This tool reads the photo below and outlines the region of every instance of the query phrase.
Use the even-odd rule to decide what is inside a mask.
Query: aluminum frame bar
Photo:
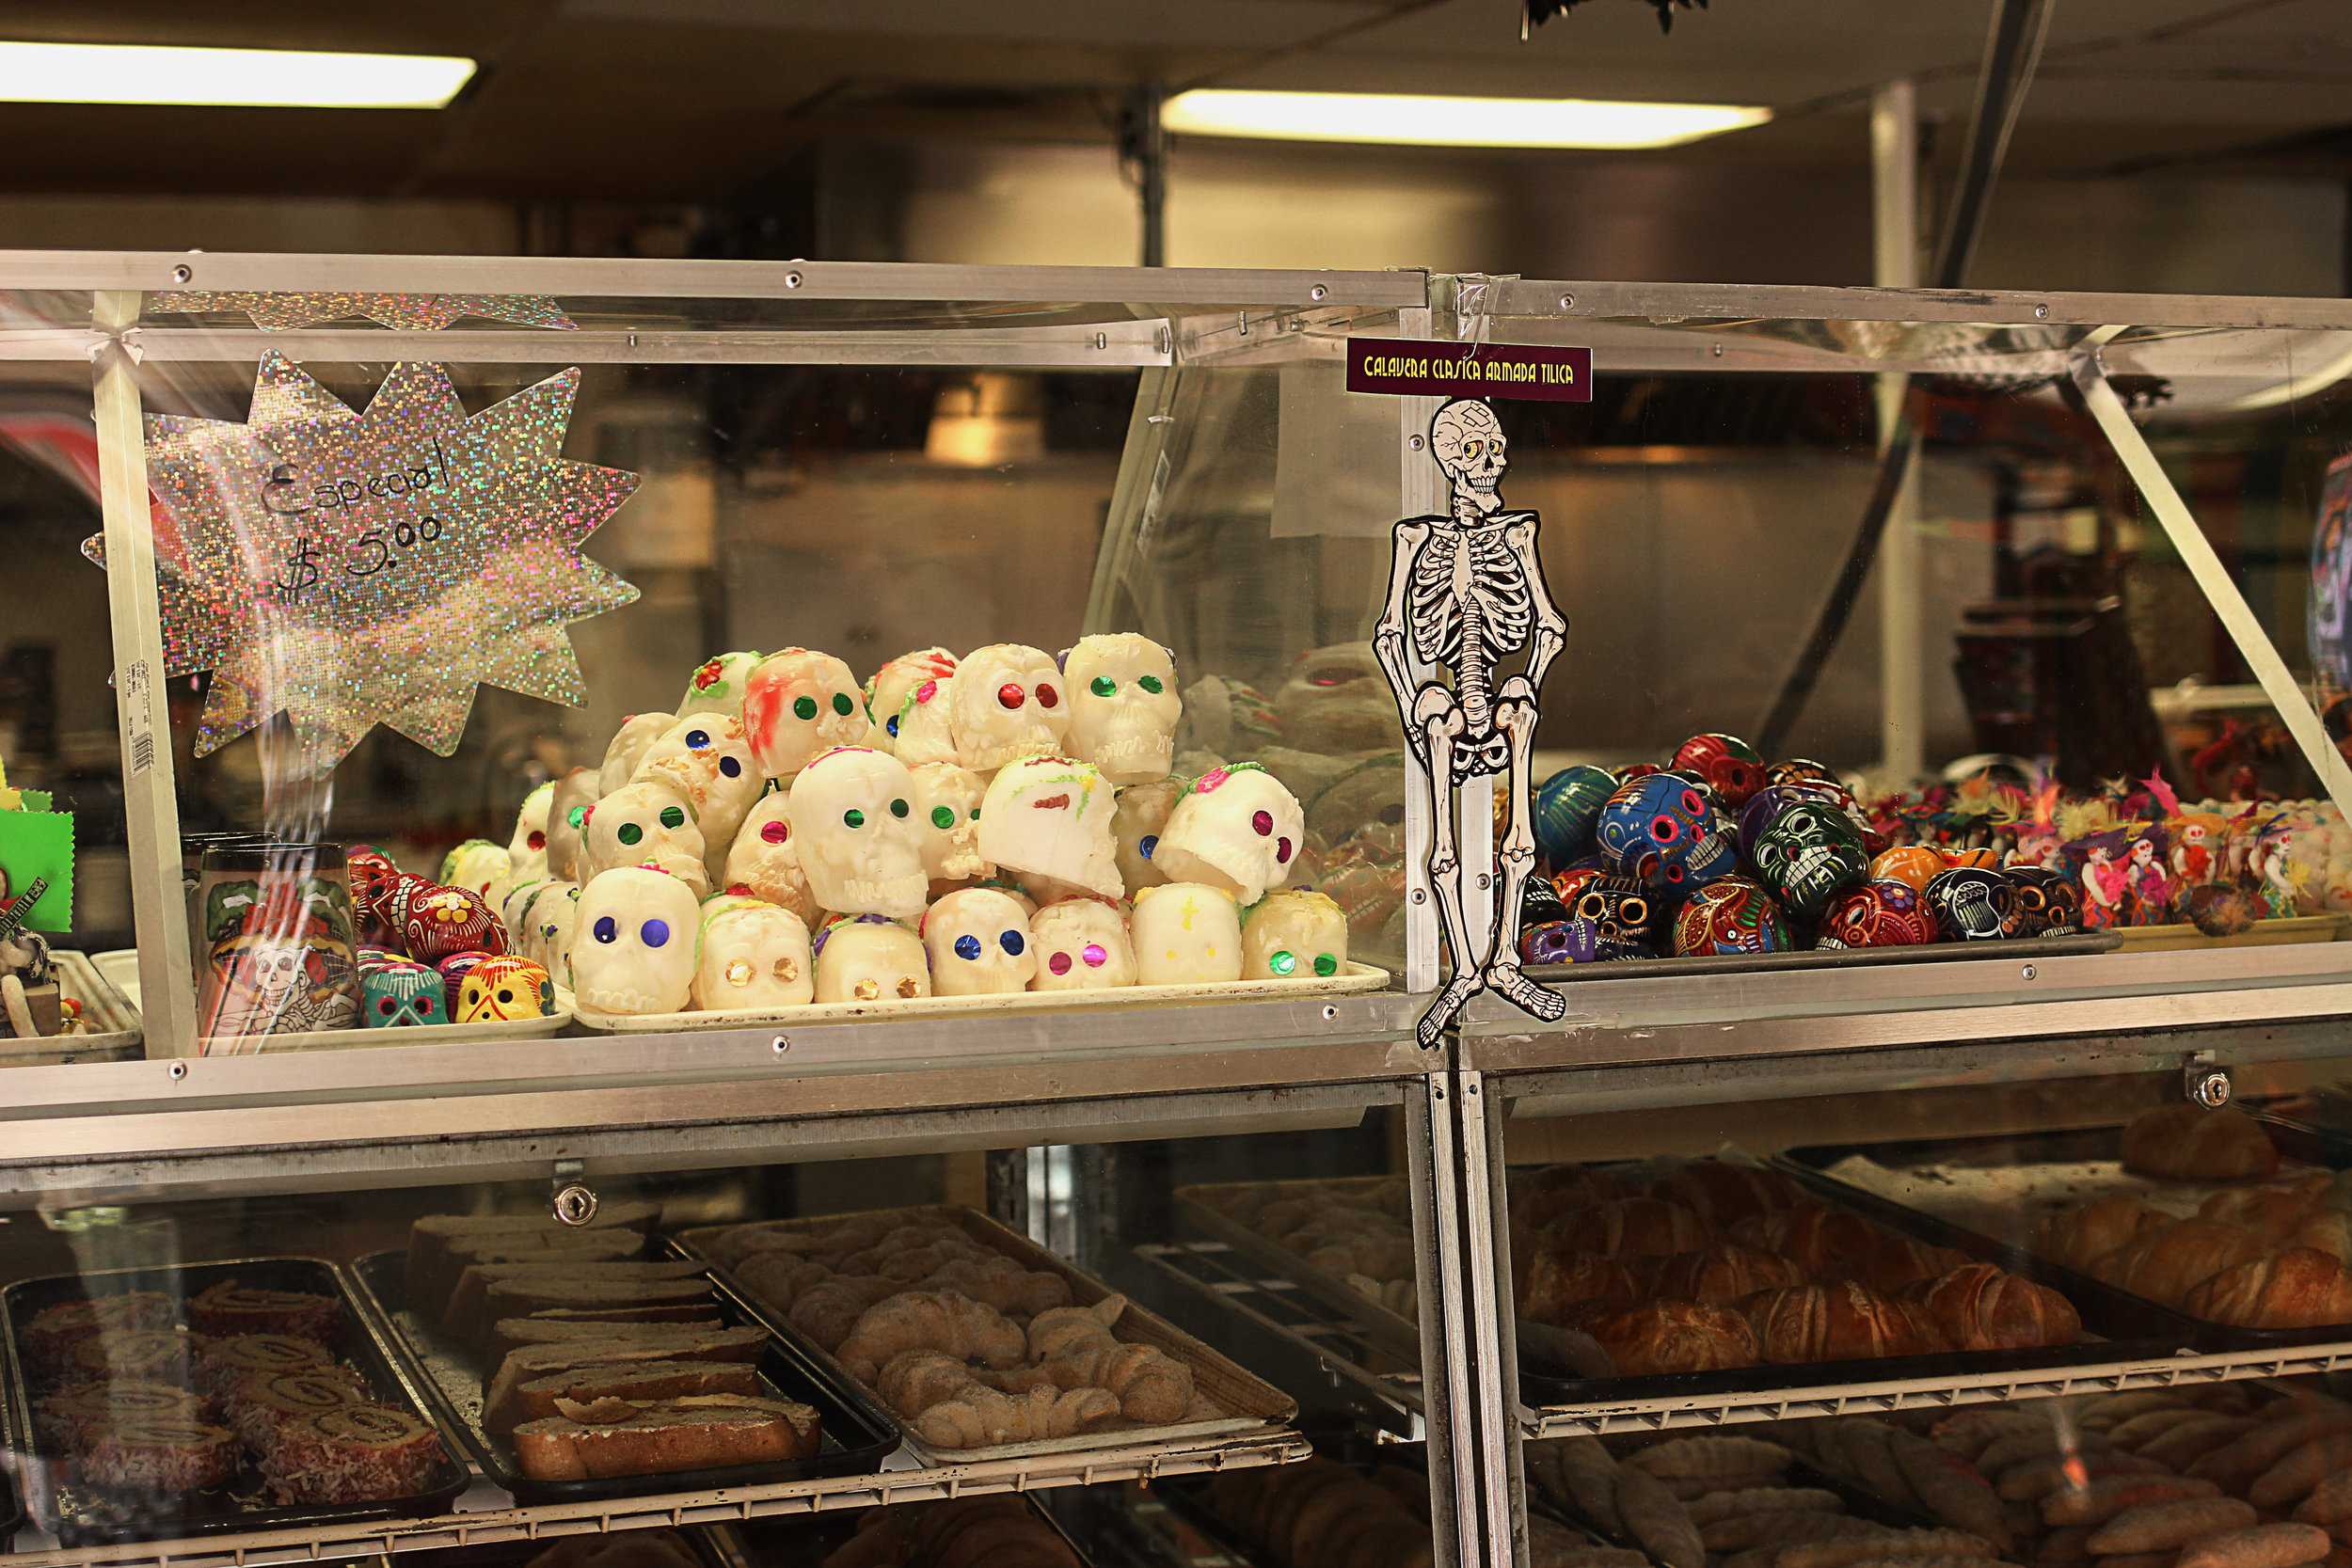
[[[1484,310],[1499,323],[1516,319],[1629,319],[1662,323],[1800,321],[1945,322],[1996,325],[2099,327],[2122,321],[2173,328],[2295,328],[2352,330],[2352,301],[2235,295],[1871,288],[1805,285],[1496,279],[1486,284]]]
[[[1454,1110],[1454,1073],[1435,1072],[1407,1091],[1405,1117],[1416,1248],[1416,1276],[1424,1291],[1420,1320],[1424,1416],[1436,1563],[1484,1568],[1492,1560],[1484,1551],[1485,1487],[1478,1458],[1478,1379],[1471,1363],[1470,1335],[1462,1328],[1470,1313],[1459,1233],[1462,1154]]]

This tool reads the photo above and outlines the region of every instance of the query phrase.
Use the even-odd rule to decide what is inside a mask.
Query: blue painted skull
[[[1620,785],[1600,811],[1597,832],[1602,853],[1614,871],[1678,897],[1738,869],[1737,852],[1717,824],[1712,798],[1707,786],[1677,773],[1647,774]]]
[[[359,975],[362,997],[361,1019],[364,1027],[382,1028],[437,1024],[449,1022],[442,976],[435,968],[409,961],[396,959],[362,968]]]
[[[1809,923],[1817,920],[1838,895],[1867,880],[1869,858],[1859,826],[1846,812],[1823,800],[1797,800],[1765,821],[1750,851],[1756,873],[1790,917]]]

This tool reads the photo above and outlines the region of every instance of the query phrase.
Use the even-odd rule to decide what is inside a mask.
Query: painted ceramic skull
[[[1152,985],[1230,981],[1242,977],[1243,951],[1238,910],[1232,895],[1220,887],[1181,880],[1140,891],[1136,898],[1132,926],[1138,984]]]
[[[2016,888],[2001,872],[1984,867],[1966,866],[1948,869],[1930,880],[1923,895],[1933,915],[1941,937],[1947,941],[1991,941],[2017,935]]]
[[[1694,772],[1708,784],[1725,813],[1736,813],[1767,783],[1765,764],[1751,745],[1736,736],[1716,733],[1702,733],[1684,741],[1672,757],[1675,769]]]
[[[680,720],[701,712],[740,717],[747,696],[747,680],[761,659],[757,652],[735,651],[717,655],[696,668],[674,716]]]
[[[1029,920],[1021,904],[994,889],[970,888],[948,893],[930,906],[921,926],[934,993],[941,996],[1015,993],[1026,990],[1039,968]]]
[[[1220,887],[1244,905],[1253,903],[1288,881],[1304,832],[1303,813],[1295,798],[1258,764],[1245,763],[1213,768],[1197,780],[1173,808],[1151,857],[1166,877]]]
[[[666,773],[696,808],[705,840],[729,845],[752,807],[766,791],[767,781],[753,754],[741,720],[726,715],[706,714],[685,718],[664,732],[640,761],[635,780]]]
[[[1065,657],[1063,668],[1071,713],[1067,750],[1080,759],[1094,764],[1114,785],[1146,784],[1168,777],[1182,709],[1173,660],[1167,649],[1147,636],[1125,633],[1084,636]]]
[[[2015,934],[2022,937],[2078,935],[2083,928],[2080,892],[2074,880],[2059,872],[2038,867],[2013,867],[2003,873],[2014,890],[2015,914]]]
[[[754,807],[727,853],[721,881],[728,891],[746,891],[755,898],[789,911],[806,926],[817,920],[819,909],[803,869],[789,817],[789,797],[780,791],[765,797]]]
[[[1118,790],[1113,821],[1116,863],[1124,888],[1130,895],[1147,886],[1159,885],[1169,879],[1152,858],[1169,816],[1189,786],[1187,781],[1168,779],[1153,783],[1128,786]]]
[[[650,864],[678,877],[695,890],[696,897],[707,895],[707,847],[695,807],[675,787],[671,778],[660,772],[629,784],[599,802],[590,819],[586,860],[591,877],[617,867]]]
[[[1019,759],[1061,752],[1071,722],[1071,707],[1064,690],[1064,677],[1050,656],[1038,649],[1019,644],[991,644],[975,650],[961,662],[949,695],[951,730],[958,762],[977,773],[988,774]]]
[[[544,879],[548,871],[548,833],[556,782],[550,780],[531,790],[522,800],[508,848],[513,876],[517,879]]]
[[[631,780],[647,751],[675,723],[678,716],[673,713],[649,712],[626,716],[610,744],[597,777],[597,796],[614,791]]]
[[[496,955],[509,951],[509,935],[482,895],[468,889],[442,886],[417,893],[408,902],[402,933],[408,955],[420,961],[436,963],[452,954],[477,949]]]
[[[1673,927],[1673,952],[1678,956],[1773,953],[1790,950],[1796,945],[1781,911],[1763,888],[1743,877],[1725,876],[1694,893],[1677,913]]]
[[[568,957],[572,989],[583,1009],[626,1015],[675,1012],[687,1007],[695,967],[700,907],[691,887],[675,876],[644,867],[624,866],[599,872],[581,893],[574,940]]]
[[[579,884],[566,881],[547,882],[527,906],[520,952],[548,969],[551,975],[567,974],[566,963],[576,927],[577,911],[582,890]]]
[[[1118,874],[1112,827],[1115,793],[1093,766],[1058,757],[1029,757],[1004,768],[990,784],[982,804],[977,835],[977,853],[1000,869],[1040,876],[1108,897],[1119,897],[1123,890]]]
[[[1938,940],[1937,926],[1920,890],[1900,879],[1871,879],[1833,898],[1820,918],[1817,947],[1832,950],[1928,944]]]
[[[1711,797],[1706,786],[1677,773],[1654,772],[1623,783],[1603,806],[1597,819],[1597,836],[1603,855],[1613,870],[1672,894],[1685,895],[1737,869],[1738,858],[1728,837],[1717,828]]]
[[[836,746],[863,744],[869,727],[862,694],[848,663],[829,654],[794,646],[762,660],[751,673],[742,705],[742,722],[755,758],[766,774],[787,782],[817,756]]]
[[[929,884],[912,816],[914,784],[907,768],[889,755],[864,748],[843,747],[820,755],[797,775],[788,793],[788,818],[812,894],[821,908],[841,914],[876,914],[905,921],[918,918],[927,905]]]
[[[364,1028],[388,1028],[437,1024],[448,1021],[440,974],[431,967],[405,960],[396,959],[360,966],[359,974],[361,996],[360,1022]]]
[[[548,831],[548,868],[551,878],[576,881],[586,873],[585,841],[588,821],[602,792],[596,772],[580,768],[557,781],[550,805]],[[626,779],[614,783],[617,789]]]
[[[904,925],[873,915],[836,920],[817,938],[815,1001],[820,1003],[908,1001],[932,994],[926,952],[921,938]]]
[[[472,970],[495,956],[483,950],[469,950],[446,956],[434,965],[442,980],[447,1016],[454,1021],[460,1018],[460,1004],[464,980]]]
[[[952,716],[954,679],[950,676],[926,678],[914,686],[897,716],[889,751],[909,768],[930,762],[960,760],[953,731]]]
[[[1243,926],[1243,979],[1298,979],[1333,977],[1346,968],[1348,931],[1344,911],[1330,896],[1311,891],[1286,891],[1269,895],[1250,911]]]
[[[1563,955],[1559,961],[1575,962],[1607,961],[1653,956],[1663,922],[1660,901],[1651,889],[1633,878],[1597,874],[1584,877],[1561,895],[1570,913],[1562,936]]]
[[[1534,790],[1532,813],[1539,849],[1549,865],[1560,868],[1594,850],[1599,812],[1617,787],[1617,781],[1607,770],[1588,765],[1572,765],[1546,778]]]
[[[1836,895],[1866,881],[1870,859],[1857,823],[1844,811],[1827,802],[1802,800],[1773,817],[1758,837],[1752,857],[1757,877],[1792,919],[1815,922]]]
[[[808,927],[795,911],[755,898],[721,895],[704,905],[701,950],[692,983],[692,1003],[698,1009],[771,1008],[806,1004],[814,998],[815,967]]]
[[[1108,989],[1136,984],[1137,966],[1126,914],[1115,904],[1091,897],[1079,897],[1041,906],[1029,920],[1039,965],[1033,987],[1038,990]]]
[[[909,769],[914,782],[913,813],[926,871],[937,892],[940,882],[955,883],[993,875],[996,868],[978,848],[978,826],[986,786],[978,777],[955,763],[925,763]]]
[[[1471,498],[1481,512],[1491,512],[1499,502],[1498,488],[1507,466],[1507,439],[1491,406],[1472,399],[1456,399],[1444,404],[1432,421],[1430,450],[1456,496]]]
[[[548,973],[537,962],[518,957],[509,956],[490,958],[473,968],[461,986],[457,1016],[459,1022],[504,1022],[552,1016],[555,1009],[554,987]]]
[[[901,717],[913,704],[914,691],[925,683],[953,676],[959,661],[946,649],[935,646],[905,653],[882,665],[866,684],[864,695],[871,727],[865,743],[879,750],[894,750]]]

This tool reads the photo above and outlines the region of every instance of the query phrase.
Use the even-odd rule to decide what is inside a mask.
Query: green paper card
[[[71,929],[74,848],[73,816],[66,812],[0,811],[0,938],[26,928],[62,933]]]

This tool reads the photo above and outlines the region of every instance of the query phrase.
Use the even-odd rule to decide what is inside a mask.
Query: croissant
[[[1900,1299],[1917,1307],[1951,1349],[1963,1351],[2002,1350],[2072,1344],[2080,1338],[2081,1323],[2075,1308],[2058,1291],[1985,1263],[1968,1263],[1935,1279],[1915,1283],[1900,1293]]]
[[[2280,1244],[2314,1211],[2320,1195],[2308,1184],[2226,1189],[2213,1195],[2198,1209],[2198,1217],[2240,1226],[2256,1232],[2271,1244]]]
[[[2035,1234],[2034,1251],[2070,1267],[2084,1268],[2095,1260],[2174,1222],[2174,1216],[2126,1195],[2112,1195],[2046,1217]]]
[[[1651,1302],[1624,1310],[1595,1313],[1576,1324],[1605,1349],[1621,1377],[1755,1366],[1758,1357],[1756,1335],[1747,1322],[1736,1311],[1692,1302]]]
[[[1785,1257],[1727,1242],[1698,1251],[1679,1254],[1662,1260],[1647,1274],[1648,1293],[1666,1298],[1692,1300],[1709,1305],[1726,1305],[1761,1291],[1804,1283],[1805,1274],[1794,1261]]]
[[[2313,1327],[2352,1322],[2352,1275],[2335,1258],[2311,1247],[2291,1247],[2264,1258],[2225,1268],[2205,1279],[2187,1293],[2181,1306],[2193,1317],[2233,1326],[2267,1329]]]
[[[776,1249],[754,1252],[736,1267],[736,1273],[750,1292],[780,1311],[788,1312],[802,1291],[834,1276],[829,1266],[792,1250]]]
[[[837,1347],[867,1309],[898,1291],[897,1283],[880,1275],[836,1275],[805,1288],[792,1302],[787,1317],[791,1325],[829,1351]]]
[[[874,1272],[911,1287],[956,1262],[985,1262],[1005,1258],[1002,1254],[994,1253],[960,1237],[896,1249],[877,1248],[864,1256],[874,1260]]]
[[[1025,1346],[1021,1329],[994,1308],[951,1291],[908,1291],[889,1296],[867,1308],[835,1348],[835,1356],[852,1377],[871,1386],[883,1364],[903,1351],[928,1349],[999,1369],[1020,1365]]]
[[[1768,1169],[1719,1160],[1707,1159],[1689,1162],[1650,1188],[1650,1196],[1682,1204],[1709,1225],[1722,1228],[1752,1214],[1772,1212],[1795,1206],[1804,1198],[1804,1190],[1788,1177]]]
[[[957,1397],[931,1405],[911,1422],[911,1431],[924,1442],[942,1449],[962,1449],[1074,1436],[1120,1415],[1120,1401],[1103,1389],[1088,1388],[1066,1391],[1044,1386],[1018,1395],[1003,1393],[975,1381]]]
[[[2193,1103],[2180,1103],[2147,1112],[2129,1124],[2122,1134],[2122,1161],[2126,1170],[2155,1178],[2201,1180],[2265,1180],[2278,1172],[2279,1154],[2261,1126],[2233,1105],[2211,1110]]]
[[[1363,1234],[1313,1248],[1305,1255],[1309,1264],[1333,1274],[1363,1274],[1378,1277],[1393,1277],[1412,1273],[1416,1264],[1414,1245],[1411,1238],[1391,1228],[1385,1234]]]
[[[1705,1246],[1710,1238],[1696,1213],[1677,1203],[1649,1196],[1605,1201],[1565,1218],[1544,1232],[1538,1243],[1605,1255],[1669,1256]]]
[[[1807,1200],[1785,1211],[1753,1216],[1731,1227],[1731,1239],[1744,1245],[1787,1257],[1810,1276],[1843,1277],[1855,1272],[1859,1259],[1877,1250],[1888,1238],[1885,1231],[1857,1214]]]
[[[1183,1420],[1195,1394],[1191,1369],[1153,1346],[1114,1341],[1109,1344],[1062,1353],[1033,1367],[985,1374],[982,1381],[1010,1393],[1046,1386],[1063,1389],[1097,1388],[1110,1393],[1119,1402],[1121,1415],[1145,1425],[1175,1424]]]
[[[1760,1356],[1770,1364],[1793,1364],[1919,1354],[1940,1349],[1934,1329],[1914,1307],[1851,1280],[1824,1286],[1799,1286],[1762,1292],[1742,1302],[1739,1307],[1755,1332]]]
[[[2160,1302],[2179,1305],[2193,1288],[2221,1271],[2259,1259],[2267,1251],[2261,1238],[2246,1228],[2207,1220],[2179,1220],[2090,1263],[2088,1270],[2093,1276],[2115,1287]]]
[[[1538,1323],[1560,1324],[1574,1308],[1593,1305],[1615,1307],[1633,1306],[1644,1294],[1631,1269],[1619,1259],[1592,1253],[1537,1245],[1518,1288],[1519,1315]]]
[[[1061,1275],[1045,1271],[1025,1269],[1015,1259],[993,1254],[987,1259],[957,1259],[945,1265],[919,1281],[921,1290],[955,1291],[1011,1316],[1026,1318],[1071,1302],[1070,1283]]]
[[[883,1366],[874,1382],[874,1389],[886,1404],[911,1421],[936,1404],[961,1396],[976,1381],[972,1369],[962,1360],[937,1351],[913,1350],[895,1356]]]
[[[2325,1252],[2341,1261],[2352,1261],[2352,1212],[2339,1208],[2323,1208],[2307,1212],[2293,1232],[2282,1241],[2286,1246],[2311,1248]]]

